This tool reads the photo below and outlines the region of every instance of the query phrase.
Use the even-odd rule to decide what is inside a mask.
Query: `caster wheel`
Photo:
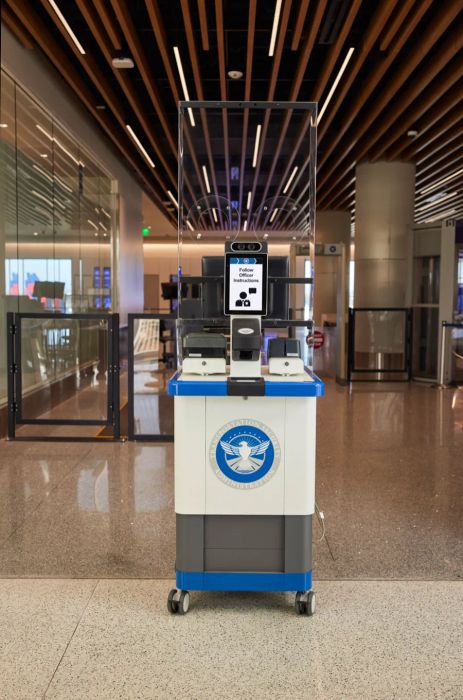
[[[302,615],[312,616],[315,612],[315,594],[312,590],[307,593],[303,592],[297,592],[295,600],[295,608],[297,613]]]
[[[190,603],[190,596],[188,591],[181,591],[179,596],[177,606],[178,604],[178,614],[185,614],[188,612]]]
[[[168,611],[172,614],[180,614],[182,615],[187,613],[189,608],[190,602],[190,596],[188,591],[180,591],[176,589],[173,589],[169,592],[167,604]]]
[[[176,598],[178,592],[176,589],[172,589],[169,593],[168,597],[167,606],[168,611],[172,614],[176,614],[178,611],[178,602]]]

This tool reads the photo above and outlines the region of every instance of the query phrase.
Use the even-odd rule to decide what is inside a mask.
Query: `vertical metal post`
[[[14,335],[15,329],[14,316],[14,312],[7,312],[7,386],[8,418],[7,435],[9,440],[15,440],[15,414],[16,408],[15,385],[15,372],[16,368],[14,350]]]
[[[120,439],[120,377],[119,328],[119,314],[113,314],[111,320],[112,340],[112,355],[111,362],[113,370],[113,435],[114,439]]]
[[[128,318],[128,440],[134,440],[134,322],[135,320],[133,315],[129,313]]]
[[[353,369],[354,358],[355,332],[355,309],[349,307],[348,339],[348,356],[347,379],[350,383]]]
[[[441,353],[440,360],[439,375],[438,382],[439,386],[444,386],[448,383],[445,381],[445,367],[446,363],[447,343],[447,327],[445,321],[442,322],[441,341]]]

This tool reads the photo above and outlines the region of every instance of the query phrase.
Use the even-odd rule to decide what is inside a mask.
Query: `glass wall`
[[[116,277],[114,249],[118,207],[115,182],[74,139],[2,69],[1,77],[0,151],[0,406],[6,403],[6,366],[5,353],[7,312],[40,312],[49,311],[75,313],[115,310],[113,288]]]

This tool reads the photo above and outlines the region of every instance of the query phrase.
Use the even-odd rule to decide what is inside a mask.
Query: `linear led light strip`
[[[318,116],[317,121],[317,127],[321,120],[323,115],[326,110],[331,99],[345,71],[355,49],[354,47],[349,48],[349,49],[345,59],[337,75]]]
[[[156,167],[154,163],[138,138],[130,125],[126,124],[126,128],[129,133],[131,137],[146,160],[152,168]]]
[[[272,57],[274,54],[274,52],[277,34],[280,14],[281,12],[282,0],[276,0],[274,16],[270,43],[268,56]]]
[[[178,210],[179,206],[178,203],[174,196],[170,190],[168,190],[167,193],[169,197],[172,201]]]
[[[188,228],[189,226],[190,230],[194,231],[194,228],[189,220],[187,220],[187,223],[186,221]]]
[[[437,187],[439,187],[443,184],[463,173],[463,168],[457,171],[456,171],[450,175],[445,178],[438,181],[432,184],[421,190],[420,189],[420,194],[426,194],[426,193],[431,191]]]
[[[456,196],[459,192],[455,191],[447,195],[434,200],[427,204],[416,209],[415,214],[420,215],[424,211],[431,208],[435,207],[439,205],[443,202]]]
[[[295,176],[298,170],[298,166],[295,166],[291,175],[289,178],[285,187],[283,190],[283,194],[286,194],[291,184],[291,183]]]
[[[275,208],[270,218],[269,222],[272,223],[275,217],[279,210],[278,208]]]
[[[216,210],[214,207],[212,210],[214,221],[217,225],[218,221]]]
[[[49,206],[53,208],[54,203],[52,200],[45,196],[35,190],[31,190],[31,194],[41,199],[46,202]],[[55,200],[55,204],[64,210],[66,209],[65,205],[64,205],[56,199]]]
[[[457,211],[456,207],[446,211],[439,214],[432,218],[421,221],[421,223],[431,223],[435,221],[437,221],[450,215],[455,213]]]
[[[92,220],[88,219],[87,218],[87,222],[97,231],[98,231],[98,227]]]
[[[247,230],[248,222],[246,218],[244,221],[243,228],[243,230],[245,231]]]
[[[187,87],[179,50],[177,46],[174,46],[173,49],[176,62],[184,95],[185,100],[189,103],[190,99]],[[191,126],[195,128],[195,122],[193,112],[191,108],[188,108],[188,112],[190,120]]]
[[[202,168],[202,170],[206,186],[207,192],[209,193],[211,192],[210,185],[209,181],[208,176],[207,170],[205,165],[203,165]]]
[[[47,0],[59,18],[62,24],[66,30],[79,52],[83,55],[86,53],[67,21],[54,0]]]
[[[57,138],[52,135],[44,128],[40,124],[36,124],[36,128],[43,134],[45,135],[47,139],[55,143],[72,161],[78,165],[85,167],[85,164],[81,161],[75,158],[71,152],[61,144],[61,142]]]
[[[259,145],[261,132],[262,125],[258,123],[256,131],[256,136],[254,150],[252,165],[252,167],[256,167],[258,153],[259,149]]]

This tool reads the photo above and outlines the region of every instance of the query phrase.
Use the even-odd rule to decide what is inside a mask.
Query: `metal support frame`
[[[438,382],[439,387],[451,386],[452,379],[450,375],[450,381],[446,381],[446,375],[447,373],[451,375],[451,370],[448,369],[447,349],[448,333],[448,329],[458,328],[463,330],[463,323],[451,322],[443,321],[441,325],[442,330],[441,343],[441,351]]]
[[[136,320],[167,320],[176,324],[177,318],[177,314],[167,314],[133,313],[128,315],[128,439],[132,441],[174,442],[174,434],[141,434],[135,432],[135,420],[134,381],[135,364],[134,349],[134,324]]]
[[[348,340],[348,359],[347,376],[348,382],[357,381],[392,381],[391,379],[367,378],[368,379],[353,378],[352,374],[406,374],[406,379],[394,379],[399,382],[410,381],[412,370],[412,308],[398,307],[385,307],[381,308],[369,307],[358,307],[349,309]],[[404,366],[397,369],[373,368],[357,368],[355,365],[355,318],[357,312],[402,312],[405,317],[405,336],[404,359]]]
[[[37,441],[71,441],[86,442],[104,439],[116,441],[120,440],[120,394],[119,339],[119,314],[91,313],[87,314],[35,313],[19,313],[7,312],[7,354],[8,376],[8,440]],[[107,322],[108,335],[107,354],[108,391],[107,396],[107,414],[105,419],[82,419],[28,418],[23,416],[22,395],[22,349],[21,324],[23,319],[28,319],[64,321],[69,320],[82,321],[95,320]],[[113,435],[108,437],[98,436],[18,436],[16,429],[18,425],[26,425],[113,426]]]

